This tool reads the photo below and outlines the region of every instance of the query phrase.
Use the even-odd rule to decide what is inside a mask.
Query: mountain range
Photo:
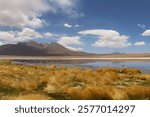
[[[116,57],[123,57],[121,58],[128,57],[150,57],[150,53],[141,53],[137,54],[135,53],[129,54],[116,52],[111,54],[100,54],[90,53],[79,51],[74,51],[70,50],[62,45],[59,44],[55,42],[49,43],[39,43],[34,41],[31,41],[27,42],[20,42],[16,44],[11,44],[1,45],[0,48],[0,55],[1,57],[6,55],[7,56],[39,56],[77,56],[94,57],[109,57],[107,58]]]
[[[24,56],[79,56],[94,55],[89,53],[84,52],[74,51],[70,50],[59,44],[55,42],[49,43],[51,44],[46,44],[38,43],[34,41],[29,41],[31,42],[20,42],[16,44],[8,44],[0,46],[0,55],[7,55]]]

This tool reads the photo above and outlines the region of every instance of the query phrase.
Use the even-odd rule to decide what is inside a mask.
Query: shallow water
[[[88,66],[97,67],[95,68],[100,67],[107,66],[116,68],[120,68],[124,67],[129,68],[138,68],[146,72],[149,72],[150,74],[150,62],[91,62],[89,63],[81,64],[81,66]]]
[[[121,67],[132,68],[138,68],[145,72],[146,72],[150,73],[150,62],[132,62],[134,61],[130,62],[112,62],[98,61],[82,60],[16,60],[18,61],[14,61],[14,63],[24,64],[31,65],[57,65],[66,66],[70,66],[74,67],[75,66],[85,68],[85,67],[88,68],[106,67],[123,68]]]

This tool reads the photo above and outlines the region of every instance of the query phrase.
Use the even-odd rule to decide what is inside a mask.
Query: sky
[[[150,53],[150,17],[149,13],[150,9],[150,0],[31,0],[0,0],[0,45],[10,44],[14,44],[20,42],[26,42],[32,40],[41,43],[47,43],[56,42],[64,46],[69,49],[76,51],[83,51],[87,52],[104,54],[105,53],[112,53],[116,52],[125,53]]]

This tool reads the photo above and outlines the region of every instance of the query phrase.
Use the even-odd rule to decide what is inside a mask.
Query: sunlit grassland
[[[53,100],[57,99],[66,100],[71,100],[69,99],[77,100],[75,99],[82,100],[84,99],[89,100],[141,100],[139,99],[150,100],[150,74],[143,74],[139,69],[133,68],[100,68],[94,69],[86,68],[70,67],[54,66],[56,65],[50,66],[40,66],[36,65],[32,66],[14,64],[10,61],[0,61],[0,99],[5,100],[32,100]]]

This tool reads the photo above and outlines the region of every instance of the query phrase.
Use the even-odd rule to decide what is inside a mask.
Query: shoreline
[[[143,61],[141,62],[150,62],[150,57],[83,57],[79,56],[81,57],[77,56],[78,57],[74,56],[73,57],[71,56],[49,56],[45,57],[47,56],[42,57],[44,56],[39,57],[35,56],[0,56],[0,60],[40,60],[42,61],[47,60],[51,61],[52,60],[58,60],[62,61],[67,60],[71,60],[69,61],[75,60],[80,61],[78,60],[83,60],[88,61],[86,60],[97,61],[130,61],[135,62],[133,61],[138,62],[139,60],[139,62]]]

